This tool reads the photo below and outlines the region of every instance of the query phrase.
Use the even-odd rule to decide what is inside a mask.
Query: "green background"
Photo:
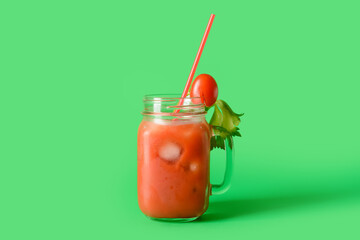
[[[195,238],[282,239],[359,239],[360,205],[360,115],[359,111],[360,69],[359,1],[273,1],[143,1],[16,1],[0,4],[0,239],[191,239]],[[238,112],[246,113],[240,126],[243,137],[235,139],[236,157],[232,188],[223,196],[213,196],[207,213],[198,221],[186,224],[153,222],[144,217],[137,206],[136,187],[136,132],[141,119],[142,96],[151,93],[178,93],[183,89],[210,14],[217,14],[196,73],[209,73],[217,80],[219,87],[219,98],[224,99]],[[224,168],[223,152],[218,151],[213,154],[211,165],[212,182],[220,182]]]

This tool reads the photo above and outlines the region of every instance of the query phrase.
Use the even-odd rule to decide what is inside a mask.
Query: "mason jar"
[[[232,167],[233,151],[232,137],[225,139],[226,167],[224,181],[217,185],[211,185],[209,180],[210,166],[210,140],[214,135],[211,127],[205,119],[206,112],[204,104],[194,104],[198,98],[183,98],[183,104],[179,107],[180,95],[170,94],[168,95],[146,95],[143,100],[144,104],[143,119],[138,129],[137,155],[137,175],[138,203],[141,210],[145,215],[153,219],[169,221],[192,221],[204,214],[208,207],[210,194],[221,194],[229,188]]]

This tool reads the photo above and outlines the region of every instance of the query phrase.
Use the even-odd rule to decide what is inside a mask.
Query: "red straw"
[[[199,48],[194,62],[192,67],[188,78],[184,89],[180,100],[179,102],[179,106],[183,104],[184,100],[184,99],[187,95],[188,92],[198,64],[203,50],[209,33],[215,16],[216,15],[212,14],[211,15],[209,20],[205,31]],[[178,113],[180,110],[181,109],[177,109],[174,113]]]

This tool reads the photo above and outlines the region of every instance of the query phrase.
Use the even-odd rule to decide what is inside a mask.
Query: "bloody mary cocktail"
[[[208,74],[200,74],[193,80],[196,69],[215,16],[211,14],[187,81],[181,95],[146,95],[143,100],[144,104],[143,119],[139,127],[137,144],[138,150],[138,201],[140,209],[146,216],[156,219],[172,221],[191,221],[202,215],[207,210],[210,194],[223,194],[229,189],[232,172],[232,166],[234,154],[233,147],[233,136],[241,136],[238,125],[242,114],[235,113],[224,100],[218,99],[218,86],[214,78]],[[225,149],[226,163],[224,178],[220,184],[211,185],[209,181],[209,160],[210,150],[216,148]],[[208,124],[205,119],[205,115],[213,107],[213,114]],[[170,77],[168,83],[172,84]]]

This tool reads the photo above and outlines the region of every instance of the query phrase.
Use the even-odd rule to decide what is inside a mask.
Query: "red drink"
[[[191,120],[181,121],[164,120],[157,121],[145,120],[140,124],[138,132],[138,200],[140,208],[145,215],[155,218],[192,218],[201,216],[207,209],[210,189],[209,182],[210,127],[204,118],[196,121]]]

